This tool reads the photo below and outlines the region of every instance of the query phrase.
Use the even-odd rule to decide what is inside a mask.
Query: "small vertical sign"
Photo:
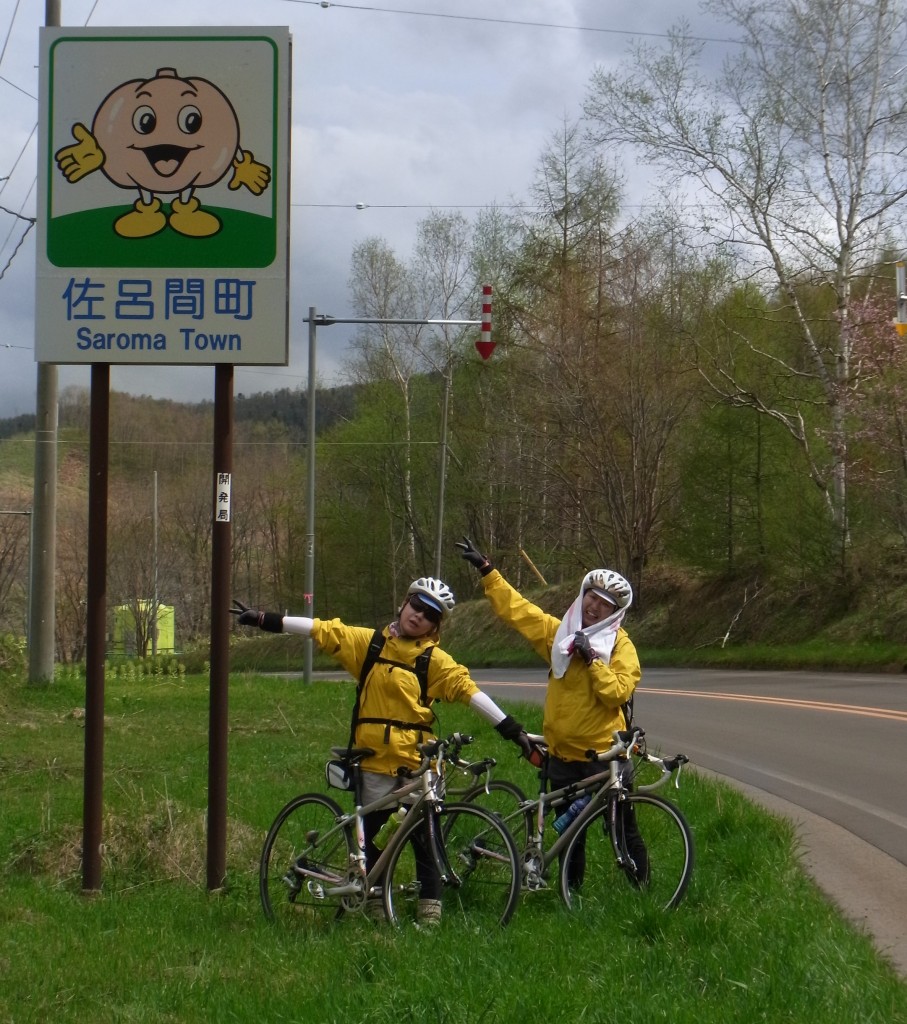
[[[215,523],[229,523],[231,519],[231,488],[232,474],[219,471],[216,475],[215,496]]]

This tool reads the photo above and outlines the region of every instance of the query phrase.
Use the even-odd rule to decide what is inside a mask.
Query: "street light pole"
[[[315,307],[309,307],[308,328],[308,359],[307,458],[307,499],[306,524],[304,613],[308,617],[314,617],[315,480],[316,384],[315,380],[316,362],[316,325],[317,317]],[[304,682],[311,682],[313,655],[313,640],[309,637],[305,639],[304,652]]]
[[[337,318],[326,314],[317,315],[315,307],[309,307],[308,324],[309,355],[308,406],[308,452],[307,521],[304,606],[306,616],[314,616],[315,450],[315,404],[316,334],[317,326],[330,326],[334,324],[446,326],[482,326],[482,339],[475,344],[483,359],[487,358],[493,346],[490,340],[490,285],[483,288],[483,320],[435,319]],[[442,534],[447,462],[447,431],[449,400],[451,385],[451,369],[449,360],[444,378],[444,393],[442,409],[440,472],[437,518],[437,531],[435,557],[435,576],[441,577]],[[304,657],[304,682],[310,682],[312,669],[312,640],[307,639]]]
[[[441,566],[443,539],[443,526],[445,499],[448,448],[448,417],[451,386],[451,367],[449,359],[444,376],[444,389],[442,402],[438,500],[436,518],[437,523],[434,574],[436,579],[441,579]]]
[[[152,657],[156,657],[158,650],[159,592],[158,581],[158,475],[156,469],[153,473],[153,587],[152,610]]]

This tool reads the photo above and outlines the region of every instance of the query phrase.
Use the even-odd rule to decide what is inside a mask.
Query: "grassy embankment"
[[[608,913],[567,914],[551,892],[525,897],[509,929],[478,935],[449,918],[436,933],[396,932],[357,918],[340,921],[313,935],[276,933],[262,918],[256,890],[257,857],[266,827],[282,803],[299,789],[321,789],[326,750],[346,737],[353,685],[234,675],[230,692],[228,888],[217,895],[205,890],[208,677],[126,679],[110,674],[106,684],[104,878],[102,894],[89,898],[79,892],[85,685],[74,679],[35,691],[0,678],[0,847],[3,851],[0,905],[0,1022],[251,1022],[304,1021],[316,1024],[569,1020],[725,1024],[848,1021],[906,1024],[907,986],[825,901],[799,866],[792,829],[726,788],[689,772],[675,797],[694,827],[699,862],[687,899],[675,913],[651,913],[629,891],[619,890]],[[533,789],[533,771],[465,708],[441,706],[441,731],[466,728],[478,736],[477,749],[500,757],[502,772]],[[512,708],[537,729],[538,707]]]
[[[643,669],[657,666],[791,670],[798,669],[907,672],[907,589],[891,582],[842,595],[823,586],[810,590],[785,589],[776,585],[754,590],[745,583],[672,577],[653,583],[643,610],[633,606],[624,622],[639,651]],[[476,587],[476,593],[462,596],[444,633],[444,648],[470,667],[543,666],[538,657],[521,637],[496,620]],[[304,645],[300,637],[264,635],[249,629],[238,641],[233,653],[233,667],[249,671],[288,671],[302,668]],[[574,586],[526,588],[525,595],[559,618],[576,595]],[[205,653],[186,659],[191,670],[201,670]],[[315,668],[334,668],[332,660],[316,655]]]

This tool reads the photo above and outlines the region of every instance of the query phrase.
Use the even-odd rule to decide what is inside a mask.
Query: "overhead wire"
[[[21,0],[16,0],[16,2],[3,43],[2,48],[0,48],[0,65],[1,65],[11,36],[12,30]]]
[[[451,20],[552,29],[619,35],[634,37],[669,38],[671,34],[663,32],[640,31],[592,26],[533,21],[522,19],[508,19],[477,15],[452,14],[444,12],[418,11],[407,9],[382,7],[371,5],[340,3],[327,0],[283,0],[288,3],[320,7],[325,9],[338,8],[362,11]],[[687,37],[694,41],[741,45],[741,41],[737,39],[691,35]]]

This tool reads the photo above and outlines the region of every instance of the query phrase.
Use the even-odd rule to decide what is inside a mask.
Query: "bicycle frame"
[[[305,865],[294,865],[292,870],[313,892],[316,885],[322,897],[366,897],[379,885],[393,852],[408,840],[422,822],[428,826],[429,848],[442,880],[447,881],[447,862],[439,848],[432,809],[442,803],[436,787],[441,776],[444,755],[443,749],[439,752],[436,769],[427,764],[418,770],[418,776],[402,787],[366,805],[357,805],[352,812],[345,813],[323,838],[327,838],[342,830],[352,831],[355,840],[348,877],[343,883],[338,883],[336,878]],[[417,793],[417,797],[408,807],[405,822],[391,836],[370,870],[366,868],[364,815],[387,808],[395,808]]]
[[[535,827],[530,836],[524,858],[524,865],[535,865],[534,870],[537,875],[534,886],[530,867],[529,888],[538,887],[542,877],[564,850],[575,833],[583,828],[600,807],[608,801],[611,794],[622,789],[617,761],[612,761],[604,771],[551,792],[542,790],[534,800],[528,802],[522,813],[535,810]],[[549,847],[544,846],[545,819],[547,807],[565,801],[570,802],[589,790],[593,790],[590,801]],[[617,798],[611,797],[613,806],[616,810]],[[614,813],[609,814],[609,822],[613,821]]]
[[[621,765],[627,764],[631,753],[645,734],[640,730],[634,730],[628,740],[615,733],[615,745],[608,751],[596,755],[595,760],[607,762],[607,767],[603,771],[549,792],[545,790],[544,774],[540,772],[541,785],[538,797],[526,801],[517,813],[533,815],[534,821],[523,857],[524,883],[527,888],[536,889],[544,886],[544,877],[553,863],[566,849],[573,837],[584,828],[603,805],[609,804],[608,819],[609,838],[618,864],[622,865],[624,860],[617,834],[617,808],[627,790],[622,776]],[[590,800],[551,845],[546,848],[544,842],[546,810],[553,805],[571,802],[585,793],[590,793]],[[635,787],[637,792],[649,792],[663,785],[675,770],[679,771],[688,758],[681,754],[668,761],[654,757],[642,751],[641,756],[649,763],[661,764],[662,774],[655,782]],[[537,741],[542,741],[542,737],[531,737]]]

